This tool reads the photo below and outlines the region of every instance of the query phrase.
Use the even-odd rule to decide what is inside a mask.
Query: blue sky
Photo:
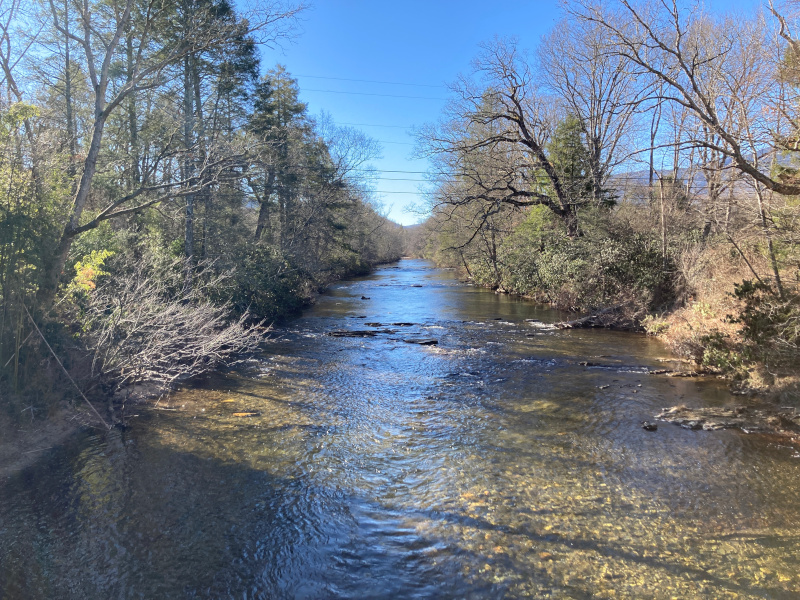
[[[265,70],[277,63],[284,64],[299,83],[302,100],[308,103],[310,113],[329,112],[337,124],[351,124],[383,143],[383,158],[373,162],[381,177],[376,184],[376,197],[392,220],[405,225],[417,222],[422,218],[411,207],[425,204],[420,191],[427,165],[426,160],[412,160],[413,142],[409,128],[436,121],[441,112],[448,94],[447,83],[452,82],[459,73],[466,72],[481,42],[491,40],[495,35],[518,37],[521,47],[532,49],[561,17],[560,0],[511,1],[500,3],[471,0],[420,0],[388,2],[384,0],[318,0],[303,16],[299,35],[281,48],[263,52],[263,66]],[[707,3],[712,9],[749,8],[757,4],[756,0],[715,0]]]

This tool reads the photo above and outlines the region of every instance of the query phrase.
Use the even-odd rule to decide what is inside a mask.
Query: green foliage
[[[109,274],[108,272],[103,270],[104,264],[109,257],[113,256],[113,252],[107,250],[95,251],[75,263],[74,268],[76,273],[74,277],[67,287],[67,292],[79,292],[88,293],[95,289],[97,285],[97,278]]]
[[[583,141],[581,125],[579,119],[573,115],[569,115],[556,126],[552,139],[547,148],[549,158],[570,198],[576,200],[589,196],[592,190],[592,184],[589,166],[590,162],[587,149]]]
[[[552,222],[552,216],[538,208],[504,241],[501,252],[504,269],[504,287],[512,291],[545,299],[563,308],[577,310],[593,310],[611,305],[637,303],[637,310],[645,311],[654,309],[668,300],[670,293],[669,282],[663,268],[663,260],[657,240],[649,235],[631,230],[626,223],[598,213],[584,226],[585,234],[571,239],[559,231]]]
[[[26,126],[39,127],[40,108],[28,104],[16,103],[0,109],[0,395],[7,394],[23,402],[18,395],[22,390],[30,390],[34,397],[24,400],[37,409],[50,394],[39,373],[41,361],[45,358],[29,338],[30,326],[25,308],[36,314],[35,295],[40,286],[42,266],[47,257],[53,250],[53,239],[59,228],[63,227],[60,198],[64,189],[65,179],[60,162],[63,155],[53,150],[40,162],[45,168],[35,177],[31,166],[36,149],[31,144],[26,132]],[[17,402],[10,402],[18,408]]]
[[[736,379],[743,379],[747,377],[745,357],[742,353],[742,348],[726,334],[717,331],[701,337],[701,344],[703,352],[700,364],[707,368],[716,369]]]
[[[786,370],[795,369],[800,366],[800,293],[791,293],[782,298],[777,295],[773,289],[760,282],[745,281],[735,286],[734,294],[744,305],[739,315],[732,317],[732,321],[742,325],[741,333],[744,340],[744,351],[749,359],[758,361],[777,369]]]
[[[255,320],[273,321],[295,314],[309,301],[313,286],[313,280],[308,274],[292,266],[280,253],[276,248],[262,245],[257,245],[251,249],[240,259],[238,268],[233,275],[233,282],[229,299],[236,310],[240,313],[249,312]]]
[[[648,335],[657,336],[667,332],[670,326],[668,321],[655,315],[647,315],[642,321],[642,326]]]
[[[24,119],[34,120],[36,134],[46,131],[38,108],[17,104],[0,113],[0,383],[3,393],[40,394],[37,385],[56,390],[59,373],[55,370],[43,379],[37,370],[50,359],[39,344],[31,341],[25,306],[33,312],[57,354],[80,383],[100,376],[86,356],[103,356],[102,364],[115,365],[114,352],[133,361],[138,348],[148,347],[147,330],[113,322],[115,294],[135,305],[137,285],[147,294],[149,305],[136,314],[173,315],[175,322],[151,316],[164,333],[175,325],[175,336],[192,336],[179,327],[179,314],[193,319],[203,313],[214,317],[212,331],[227,332],[227,318],[272,322],[297,313],[322,287],[339,278],[368,272],[374,264],[398,258],[402,250],[402,230],[378,214],[363,198],[357,181],[342,176],[349,169],[347,156],[334,158],[298,99],[297,83],[280,67],[268,73],[256,89],[254,112],[246,88],[233,91],[228,78],[246,79],[248,55],[245,51],[220,79],[219,99],[205,103],[221,111],[196,127],[219,158],[236,155],[235,167],[195,195],[195,262],[187,265],[183,196],[100,223],[72,240],[56,298],[47,314],[39,313],[36,296],[47,260],[51,260],[66,220],[78,175],[62,131],[53,132],[61,150],[41,152],[24,132]],[[153,93],[147,106],[162,106],[144,114],[144,104],[129,104],[130,111],[113,114],[98,163],[98,170],[81,224],[135,189],[153,155],[180,153],[173,110],[162,110],[172,99]],[[271,190],[247,177],[272,165],[278,175]],[[266,225],[258,243],[253,238],[261,203],[266,207]],[[51,90],[49,111],[63,109],[63,90]],[[218,57],[203,55],[201,69],[213,73]],[[183,169],[181,161],[163,162],[164,177],[173,177],[168,168]],[[217,94],[211,77],[199,93]],[[48,166],[36,179],[33,164]],[[252,114],[250,131],[245,133],[242,122]],[[246,144],[253,149],[243,154],[237,144]],[[137,368],[145,372],[150,361],[143,360]],[[240,320],[238,332],[250,339]],[[152,198],[144,193],[133,204]],[[211,130],[212,123],[228,129]]]
[[[585,142],[582,124],[576,115],[567,115],[556,127],[551,140],[547,147],[548,157],[558,176],[562,187],[571,205],[576,206],[613,206],[615,200],[608,190],[602,189],[595,180],[591,171],[592,160]],[[540,187],[547,193],[552,194],[548,180],[540,171],[536,176]]]
[[[4,144],[9,142],[13,136],[17,135],[21,126],[26,119],[30,119],[39,116],[40,112],[39,108],[33,105],[21,102],[11,104],[4,112],[0,113],[0,143]]]

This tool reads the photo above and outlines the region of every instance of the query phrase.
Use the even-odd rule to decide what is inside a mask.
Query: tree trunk
[[[207,158],[207,153],[205,125],[198,60],[194,56],[190,56],[190,61],[192,86],[194,98],[195,120],[195,126],[197,139],[198,153],[198,162],[204,164]],[[207,246],[207,239],[209,224],[209,218],[211,206],[211,195],[209,187],[203,187],[199,194],[203,208],[202,235],[200,253],[201,259],[206,258]]]
[[[105,96],[104,92],[99,94],[95,109],[96,117],[86,158],[84,162],[84,168],[73,202],[70,218],[63,230],[56,249],[44,265],[41,285],[37,293],[37,299],[42,307],[46,309],[50,307],[55,296],[60,276],[67,261],[72,244],[91,190],[92,183],[96,170],[103,132],[107,116],[103,114],[101,98]]]
[[[257,244],[260,241],[264,230],[269,224],[270,200],[273,190],[275,178],[275,167],[270,167],[268,171],[267,179],[265,183],[263,194],[260,200],[260,206],[258,219],[254,239]]]
[[[662,267],[665,272],[667,268],[667,233],[665,217],[665,204],[663,179],[659,179],[660,209],[661,240],[662,246]]]
[[[188,54],[184,59],[184,147],[188,151],[183,161],[183,178],[188,181],[194,173],[194,165],[189,150],[193,147],[192,136],[194,128],[193,115],[193,96],[190,58]],[[185,220],[184,246],[185,262],[185,287],[189,290],[192,286],[192,272],[194,260],[194,194],[186,195]]]
[[[779,297],[783,300],[785,295],[779,271],[779,266],[777,260],[772,237],[764,204],[763,192],[759,184],[756,184],[756,191],[758,211],[760,223],[764,237],[766,238],[769,258],[775,282],[775,286]]]
[[[77,172],[75,163],[77,154],[76,145],[76,127],[74,115],[72,92],[71,61],[69,31],[69,3],[65,0],[64,5],[64,26],[67,33],[64,40],[65,46],[65,96],[66,118],[67,138],[70,158],[68,168],[68,175],[72,181],[70,184],[75,185],[74,178]]]
[[[128,101],[127,112],[131,161],[132,170],[131,177],[131,186],[132,188],[141,184],[141,175],[138,134],[138,122],[136,108],[136,98],[135,94],[131,94]],[[132,79],[134,67],[134,53],[132,36],[128,35],[126,41],[127,81],[129,84]]]

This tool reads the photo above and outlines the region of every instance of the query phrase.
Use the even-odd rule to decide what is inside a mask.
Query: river
[[[663,422],[655,432],[644,431],[639,424],[669,405],[709,406],[740,402],[719,381],[648,376],[647,368],[664,368],[669,354],[659,342],[637,334],[598,330],[553,330],[549,325],[564,316],[526,301],[471,287],[424,261],[405,260],[366,277],[334,286],[304,316],[273,332],[260,357],[173,394],[155,406],[130,409],[129,427],[106,434],[91,430],[52,450],[33,466],[0,483],[0,598],[800,598],[800,460],[796,449],[738,431],[690,431]],[[334,331],[371,331],[371,337],[336,337]],[[437,346],[406,342],[436,339]]]

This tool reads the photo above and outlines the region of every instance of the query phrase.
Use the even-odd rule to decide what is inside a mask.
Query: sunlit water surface
[[[800,460],[795,449],[745,433],[689,431],[664,423],[653,433],[639,427],[662,407],[679,403],[704,406],[738,402],[718,382],[650,376],[646,368],[664,367],[668,353],[658,342],[635,334],[593,330],[554,331],[545,326],[563,316],[524,301],[470,287],[425,262],[408,260],[382,268],[370,277],[336,286],[301,318],[276,331],[259,358],[163,400],[159,406],[178,410],[135,409],[128,429],[105,435],[90,432],[55,450],[35,466],[0,483],[0,598],[799,598],[800,589]],[[325,335],[334,330],[375,330],[376,337],[356,338]],[[438,347],[405,343],[420,338],[437,339]]]

